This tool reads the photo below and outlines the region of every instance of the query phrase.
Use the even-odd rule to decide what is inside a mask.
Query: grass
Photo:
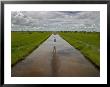
[[[13,65],[17,63],[19,61],[25,58],[25,56],[26,56],[36,48],[44,41],[52,34],[49,32],[11,32],[11,65]]]
[[[100,33],[96,32],[61,32],[59,33],[61,36],[62,37],[73,46],[81,51],[84,55],[85,56],[91,60],[96,66],[100,67]]]

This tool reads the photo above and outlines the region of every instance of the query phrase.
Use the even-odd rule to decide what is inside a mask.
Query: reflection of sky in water
[[[100,31],[100,12],[98,11],[72,11],[74,12],[70,11],[41,11],[13,11],[11,14],[12,31],[16,30],[33,31]]]

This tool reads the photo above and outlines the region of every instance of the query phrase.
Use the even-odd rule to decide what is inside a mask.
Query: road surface
[[[52,34],[47,40],[36,49],[28,56],[22,61],[18,63],[14,66],[12,67],[11,74],[12,77],[95,77],[100,76],[100,74],[99,70],[96,69],[82,54],[76,49],[63,39],[58,35],[54,35]],[[56,42],[54,42],[54,38],[56,38]]]

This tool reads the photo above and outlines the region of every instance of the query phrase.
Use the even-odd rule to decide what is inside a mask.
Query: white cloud
[[[12,23],[12,30],[22,30],[19,28],[25,28],[31,30],[33,27],[36,31],[37,30],[41,29],[45,31],[46,30],[70,30],[74,31],[75,30],[79,31],[83,29],[81,29],[81,27],[84,28],[83,30],[88,31],[92,29],[94,27],[90,28],[93,25],[95,25],[94,28],[95,31],[100,31],[100,12],[98,11],[72,11],[74,12],[70,11],[20,11],[16,12],[18,11],[14,11],[11,13]],[[82,24],[86,26],[88,26],[88,28],[82,27],[84,26],[81,26]],[[35,29],[36,28],[38,29]]]

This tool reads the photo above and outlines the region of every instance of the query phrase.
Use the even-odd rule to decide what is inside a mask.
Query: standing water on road
[[[57,35],[52,34],[47,40],[36,49],[28,56],[22,61],[17,64],[13,67],[12,68],[12,76],[25,77],[51,77],[55,76],[60,77],[69,77],[67,76],[76,77],[95,77],[100,76],[99,71],[87,60],[86,59],[80,52],[63,39],[57,34]]]

